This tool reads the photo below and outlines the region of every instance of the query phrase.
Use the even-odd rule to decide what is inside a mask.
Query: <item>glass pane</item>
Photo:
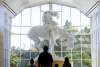
[[[17,59],[20,59],[20,50],[18,49],[12,49],[10,54],[11,56],[9,57],[13,60],[11,61],[12,63],[15,59],[16,63],[20,61]]]
[[[70,60],[71,58],[71,52],[70,51],[68,52],[62,52],[62,57],[65,57],[63,58],[68,57]]]
[[[81,51],[81,41],[79,40],[81,40],[80,36],[82,35],[75,35],[75,38],[73,51]]]
[[[20,62],[19,67],[28,67],[29,63],[29,60],[21,60],[21,64]]]
[[[39,52],[31,52],[31,58],[36,58],[39,54]]]
[[[42,5],[41,8],[42,11],[48,11],[49,9],[49,4],[44,4],[46,5]]]
[[[22,11],[22,26],[29,26],[30,24],[30,19],[31,13],[30,8],[28,8]]]
[[[70,22],[71,18],[70,17],[70,8],[65,6],[62,6],[62,26],[65,25],[66,21]]]
[[[61,44],[58,44],[58,40],[57,42],[58,46],[54,46],[54,51],[61,51]]]
[[[81,67],[81,60],[73,60],[73,67]]]
[[[21,13],[19,14],[15,17],[12,19],[12,25],[19,26],[21,25]]]
[[[35,26],[40,25],[40,7],[33,7],[32,9],[31,22],[31,26]]]
[[[42,26],[43,24],[43,13],[45,12],[41,12],[41,17],[40,22]]]
[[[85,15],[81,13],[81,25],[84,26],[90,26],[90,18],[86,17]]]
[[[91,62],[93,61],[89,60],[84,60],[83,58],[82,63],[82,67],[92,67],[92,63]]]
[[[20,35],[11,35],[11,47],[20,48]]]
[[[67,50],[67,46],[63,45],[62,46],[62,51],[66,51]]]
[[[75,45],[80,44],[81,44],[81,39],[80,41],[81,35],[80,33],[79,35],[75,35]]]
[[[74,51],[81,51],[81,44],[75,44],[73,50]]]
[[[74,34],[75,35],[80,34],[80,27],[70,26],[69,23],[70,22],[66,23],[65,27],[64,25],[64,29],[66,32],[70,32]]]
[[[81,59],[81,51],[79,52],[72,52],[72,55],[73,59]]]
[[[13,53],[10,53],[10,67],[18,67],[19,61],[19,55],[21,55],[17,53],[17,50],[13,50],[12,49]]]
[[[82,44],[82,46],[83,50],[87,48],[88,49],[89,48],[90,49],[91,48],[91,44]]]
[[[60,57],[61,57],[61,52],[55,52],[56,55]]]
[[[21,67],[21,61],[20,59],[17,65],[17,67]],[[11,67],[13,67],[12,65]]]
[[[12,26],[11,28],[11,32],[16,34],[20,34],[20,27],[16,27]]]
[[[80,40],[82,40],[82,44],[89,44],[91,43],[91,39],[89,38],[92,36],[88,35],[81,35],[82,39]],[[84,46],[85,45],[83,45],[83,46]],[[87,45],[87,46],[88,46],[89,45]]]
[[[71,20],[72,26],[80,26],[80,13],[77,9],[73,8],[71,8]]]
[[[30,52],[29,51],[21,50],[21,59],[30,59]]]
[[[21,27],[21,34],[28,34],[29,31],[31,27]]]
[[[53,11],[61,11],[61,6],[56,4],[53,4]]]
[[[33,40],[30,40],[31,51],[33,48],[35,48],[35,44]]]
[[[82,51],[82,59],[91,59],[91,50],[89,49],[84,49],[87,51]]]
[[[27,35],[21,35],[21,48],[24,50],[30,50],[30,41]]]
[[[58,12],[58,17],[52,17],[52,20],[56,22],[60,27],[61,25],[61,12]],[[45,12],[41,12],[41,25],[43,25],[43,20],[42,22],[43,18],[43,13]]]
[[[90,34],[90,27],[88,26],[82,26],[81,29],[81,33],[84,34]]]
[[[61,26],[61,12],[58,12],[58,19],[57,17],[53,17],[53,21],[54,21],[59,25],[57,26]]]

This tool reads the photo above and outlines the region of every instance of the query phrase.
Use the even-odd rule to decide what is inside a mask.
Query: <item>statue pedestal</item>
[[[52,54],[54,62],[53,60],[53,66],[51,67],[55,67],[55,64],[58,64],[58,67],[62,67],[64,62],[64,59],[63,58],[58,56],[54,54]]]
[[[53,65],[53,67],[55,67],[55,64],[58,64],[58,67],[62,67],[64,62],[63,60],[54,60]]]

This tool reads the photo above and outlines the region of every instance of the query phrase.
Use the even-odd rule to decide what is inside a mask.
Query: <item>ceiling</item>
[[[0,5],[2,5],[6,8],[6,12],[11,16],[15,16],[19,13],[24,9],[28,7],[31,7],[40,5],[50,3],[58,4],[68,6],[77,8],[79,10],[86,15],[89,15],[87,14],[91,13],[92,10],[96,7],[99,2],[99,0],[0,0]]]

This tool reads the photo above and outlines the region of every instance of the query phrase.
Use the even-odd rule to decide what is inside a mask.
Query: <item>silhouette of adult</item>
[[[64,62],[63,67],[71,67],[71,63],[69,62],[69,58],[67,57],[66,56]]]
[[[28,67],[36,67],[34,64],[34,60],[32,58],[30,61],[30,66]]]
[[[43,50],[45,50],[41,53],[40,54],[38,58],[38,63],[39,67],[52,67],[52,64],[53,60],[52,56],[48,51],[48,47],[46,46],[44,46]]]

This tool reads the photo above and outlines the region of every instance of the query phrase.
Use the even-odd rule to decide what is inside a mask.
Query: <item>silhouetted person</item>
[[[55,67],[58,67],[58,64],[55,64]]]
[[[41,53],[40,54],[38,58],[38,63],[39,67],[52,67],[52,64],[53,60],[52,56],[48,51],[48,47],[46,46],[44,46],[43,50],[45,51]]]
[[[66,56],[64,62],[63,67],[71,67],[71,63],[69,62],[69,58],[67,57]]]
[[[30,66],[28,67],[36,67],[34,64],[34,60],[32,58],[30,61]]]

